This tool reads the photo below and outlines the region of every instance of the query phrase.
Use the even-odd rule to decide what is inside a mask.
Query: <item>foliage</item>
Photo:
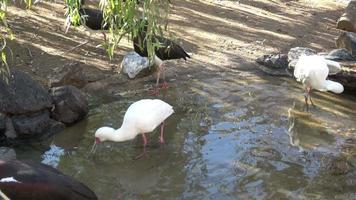
[[[169,8],[169,0],[100,0],[100,8],[103,12],[104,20],[104,24],[109,24],[109,37],[105,41],[104,45],[110,58],[114,55],[115,49],[123,37],[126,36],[130,38],[137,36],[139,31],[146,25],[142,19],[147,19],[147,31],[145,41],[147,45],[149,57],[153,58],[155,48],[160,45],[152,40],[152,36],[156,34],[163,35],[163,30],[167,30],[167,20]],[[6,48],[7,40],[8,39],[12,40],[14,37],[12,32],[7,23],[6,19],[8,0],[0,0],[0,21],[1,27],[0,42],[0,54],[1,58],[0,75],[7,83],[10,72],[7,60]],[[83,23],[85,19],[80,16],[79,10],[84,4],[84,0],[65,0],[67,7],[66,15],[67,17],[67,23],[76,26],[78,26]],[[33,4],[32,0],[23,0],[29,9]]]
[[[161,45],[152,40],[152,36],[156,34],[163,35],[163,30],[167,30],[167,21],[169,9],[169,0],[100,0],[99,8],[103,11],[104,21],[103,25],[108,24],[109,26],[109,36],[105,40],[104,46],[110,58],[114,55],[114,51],[121,40],[124,36],[131,38],[137,36],[139,31],[146,25],[142,19],[146,19],[148,23],[147,26],[147,31],[145,41],[147,45],[149,57],[153,59],[154,52],[154,48]],[[67,21],[71,24],[75,26],[82,24],[83,20],[80,16],[79,10],[84,4],[84,0],[66,0],[67,6]]]
[[[10,73],[9,68],[7,61],[6,50],[6,40],[8,39],[12,40],[13,38],[13,34],[7,23],[6,19],[6,15],[7,7],[8,3],[7,0],[0,0],[0,22],[3,30],[4,29],[0,35],[0,42],[1,40],[0,49],[1,61],[0,76],[7,82],[8,82],[8,78]]]

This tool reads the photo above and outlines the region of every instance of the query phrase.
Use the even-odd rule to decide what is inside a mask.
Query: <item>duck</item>
[[[41,163],[37,163],[30,161],[22,161],[14,159],[9,160],[0,160],[0,198],[4,199],[19,200],[49,200],[47,199],[56,200],[97,200],[98,198],[94,192],[82,183],[52,167]]]

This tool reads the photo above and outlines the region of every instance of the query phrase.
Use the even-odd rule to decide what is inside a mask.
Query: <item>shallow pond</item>
[[[88,118],[68,128],[63,132],[42,143],[16,149],[19,159],[30,159],[49,163],[86,184],[93,189],[100,199],[250,199],[356,199],[355,142],[356,99],[347,95],[340,96],[317,92],[312,95],[317,106],[308,113],[303,110],[303,94],[300,86],[291,80],[278,79],[271,77],[261,77],[246,73],[224,73],[212,78],[191,79],[183,84],[172,83],[173,87],[159,97],[174,106],[175,112],[167,122],[165,147],[158,144],[158,130],[149,136],[148,156],[139,160],[132,159],[142,151],[140,136],[134,142],[115,143],[107,142],[102,144],[93,156],[87,157],[94,140],[93,134],[98,127],[107,126],[119,127],[123,116],[128,106],[136,100],[149,97],[127,92],[122,100],[104,104],[93,105]]]

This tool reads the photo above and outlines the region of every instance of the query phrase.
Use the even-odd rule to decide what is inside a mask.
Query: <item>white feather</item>
[[[102,141],[108,140],[115,141],[126,141],[135,138],[138,134],[147,133],[151,132],[174,112],[173,108],[167,103],[161,100],[157,99],[144,99],[133,103],[129,107],[124,116],[123,122],[121,127],[116,130],[112,128],[108,127],[103,127],[98,129],[95,134],[95,137],[99,138]]]
[[[22,183],[18,181],[12,177],[8,177],[0,179],[0,182],[15,182]]]

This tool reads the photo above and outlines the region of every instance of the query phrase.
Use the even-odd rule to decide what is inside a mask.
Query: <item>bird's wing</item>
[[[308,56],[302,55],[298,60],[296,66],[295,65],[294,75],[297,80],[298,81],[302,82],[311,81],[317,83],[316,85],[325,80],[328,75],[329,70],[327,66],[326,60],[321,56],[316,55]]]
[[[172,106],[160,100],[156,99],[145,99],[136,102],[130,106],[126,113],[124,117],[124,122],[122,123],[133,125],[140,128],[139,132],[150,132],[152,131],[167,118],[174,112]]]
[[[182,47],[173,41],[163,37],[159,36],[155,36],[154,39],[158,42],[160,43],[161,47],[158,47],[155,51],[156,55],[161,59],[163,60],[176,59],[182,59],[186,60],[186,58],[190,58],[190,57],[185,51]]]

